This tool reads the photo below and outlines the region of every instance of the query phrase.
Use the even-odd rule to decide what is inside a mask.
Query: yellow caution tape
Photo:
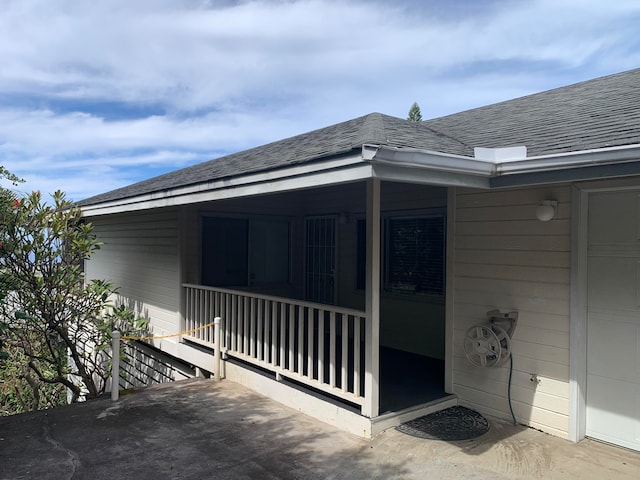
[[[141,337],[129,335],[125,336],[121,336],[122,340],[139,340],[137,341],[147,340],[160,339],[174,337],[189,334],[203,329],[208,328],[214,325],[214,322],[189,330],[174,334],[159,336],[145,336]]]

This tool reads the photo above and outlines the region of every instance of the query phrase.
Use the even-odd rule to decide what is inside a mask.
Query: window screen
[[[424,293],[440,295],[444,294],[445,220],[444,215],[417,217],[390,217],[385,221],[386,238],[385,251],[386,255],[385,264],[385,289],[392,292],[407,293]]]

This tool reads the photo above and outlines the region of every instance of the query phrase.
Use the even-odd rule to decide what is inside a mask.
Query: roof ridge
[[[362,121],[355,140],[356,140],[354,147],[362,146],[363,144],[372,143],[377,144],[386,142],[385,126],[383,121],[382,114],[375,112],[362,117]]]

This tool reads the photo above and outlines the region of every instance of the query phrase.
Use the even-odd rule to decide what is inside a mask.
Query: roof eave
[[[354,181],[373,176],[371,166],[363,161],[361,155],[357,154],[328,159],[324,161],[297,165],[282,169],[207,181],[181,187],[171,188],[119,199],[80,206],[84,216],[94,216],[163,207],[183,205],[217,200],[264,194],[266,192],[281,192],[329,184],[336,184]],[[334,173],[329,177],[327,173]]]
[[[636,161],[640,160],[640,144],[632,144],[623,146],[609,147],[577,151],[550,155],[545,155],[501,162],[496,165],[496,175],[504,175],[529,173],[577,168]]]
[[[496,163],[484,160],[480,160],[470,157],[412,148],[365,144],[362,153],[363,159],[375,163],[426,169],[452,173],[490,177],[496,173]]]

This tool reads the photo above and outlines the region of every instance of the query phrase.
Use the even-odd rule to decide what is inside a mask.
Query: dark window
[[[384,290],[391,292],[414,294],[426,294],[443,295],[445,283],[445,217],[442,213],[411,216],[387,216],[384,224],[383,269]],[[362,219],[357,224],[356,288],[364,290],[366,282],[366,221]]]
[[[423,293],[440,295],[444,294],[445,224],[444,214],[420,217],[391,217],[386,220],[385,225],[386,240],[385,245],[385,290],[393,292],[410,293]]]
[[[245,219],[203,216],[202,233],[202,252],[201,283],[210,286],[237,286],[280,284],[289,282],[290,258],[290,223],[287,219],[266,217]]]
[[[248,263],[248,224],[247,219],[204,217],[202,231],[202,251],[201,284],[211,286],[246,286],[248,279],[247,273]]]

